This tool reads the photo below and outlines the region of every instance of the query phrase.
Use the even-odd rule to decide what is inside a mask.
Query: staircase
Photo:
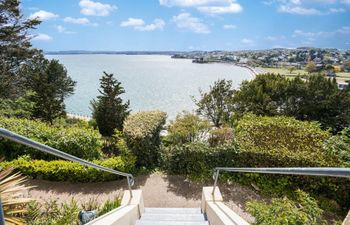
[[[145,208],[145,212],[137,222],[136,220],[136,225],[209,225],[209,223],[206,219],[205,215],[203,215],[200,208]]]

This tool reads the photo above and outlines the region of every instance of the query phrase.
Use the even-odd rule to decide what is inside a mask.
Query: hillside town
[[[294,67],[297,69],[304,69],[308,62],[313,61],[317,68],[323,68],[329,65],[336,66],[340,66],[343,72],[349,72],[350,70],[348,63],[350,59],[350,50],[326,49],[303,47],[294,49],[278,48],[264,50],[230,51],[212,51],[208,52],[202,51],[196,51],[185,53],[176,54],[171,57],[176,58],[192,58],[194,63],[201,63],[222,62],[248,65],[254,67]]]

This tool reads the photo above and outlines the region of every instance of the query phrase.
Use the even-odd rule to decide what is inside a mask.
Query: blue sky
[[[154,50],[158,51],[173,50],[189,51],[196,50],[221,50],[264,49],[278,47],[293,48],[303,46],[350,49],[350,0],[187,0],[51,0],[47,1],[39,0],[22,0],[22,8],[26,16],[40,18],[44,22],[31,34],[36,35],[32,42],[34,46],[48,51],[65,50],[111,50],[118,51],[133,50],[137,51],[148,50]]]

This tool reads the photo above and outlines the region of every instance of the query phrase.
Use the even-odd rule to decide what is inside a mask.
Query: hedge
[[[41,143],[73,155],[85,159],[97,159],[101,156],[102,140],[99,132],[89,128],[71,127],[58,127],[50,126],[45,123],[38,121],[23,119],[0,117],[0,127],[4,128],[29,138]],[[29,155],[33,158],[40,159],[55,159],[54,157],[36,150],[30,148],[23,145],[17,144],[11,141],[0,138],[0,154],[4,155],[7,160],[14,159],[21,155]]]
[[[123,130],[127,144],[129,148],[134,154],[137,158],[137,166],[144,166],[157,165],[159,158],[159,149],[161,142],[160,136],[160,132],[163,128],[166,121],[166,113],[158,111],[149,111],[147,112],[140,112],[133,114],[129,115],[124,122]]]
[[[241,119],[237,124],[236,133],[236,139],[241,151],[236,163],[236,167],[342,167],[344,164],[339,158],[324,149],[324,143],[330,138],[330,134],[320,128],[320,124],[315,122],[300,121],[289,117],[265,117],[248,114]],[[349,179],[308,176],[244,174],[239,174],[234,177],[243,183],[249,184],[253,182],[262,189],[271,193],[282,192],[299,188],[310,192],[318,196],[334,199],[344,207],[349,207],[350,197],[350,184]]]
[[[314,122],[300,121],[290,117],[276,117],[256,116],[252,114],[247,114],[237,123],[236,132],[236,139],[242,151],[243,161],[239,162],[241,166],[258,166],[263,167],[292,166],[336,166],[341,162],[335,157],[331,157],[323,148],[324,142],[331,136],[328,132],[321,129],[319,123]]]
[[[234,167],[238,156],[238,150],[237,146],[231,145],[223,145],[212,147],[205,143],[191,143],[183,145],[170,146],[162,150],[162,154],[163,164],[164,168],[169,172],[174,174],[191,175],[192,177],[203,178],[209,177],[212,175],[214,167]]]
[[[20,158],[15,160],[0,163],[0,168],[13,167],[18,171],[34,179],[41,179],[53,181],[87,182],[92,182],[111,181],[120,178],[118,175],[116,175],[85,166],[75,162],[60,160],[47,161],[43,160],[28,160],[24,158]],[[113,157],[106,160],[97,160],[93,161],[94,163],[113,169],[128,173],[133,171],[135,162],[135,158],[131,157],[125,158],[119,156],[117,157]]]

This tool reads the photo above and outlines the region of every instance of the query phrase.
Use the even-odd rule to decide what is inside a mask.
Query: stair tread
[[[209,225],[208,221],[196,221],[198,222],[192,221],[151,221],[153,220],[147,221],[142,221],[138,220],[137,222],[136,220],[136,225]]]
[[[164,213],[168,214],[172,213],[181,214],[201,214],[201,209],[199,208],[145,208],[145,213],[154,213],[159,214]]]
[[[205,218],[203,214],[187,214],[163,213],[144,213],[141,217],[140,221],[147,221],[151,220],[156,221],[179,221],[183,222],[190,221],[194,221],[198,222],[205,221]]]

